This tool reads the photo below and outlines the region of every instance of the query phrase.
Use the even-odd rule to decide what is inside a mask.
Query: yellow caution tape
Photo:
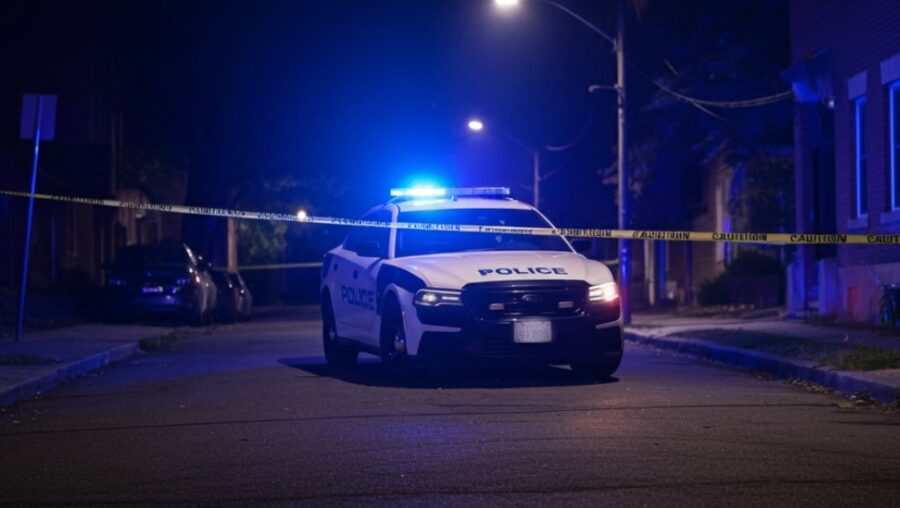
[[[66,196],[35,193],[34,198],[38,199],[116,208],[137,209],[160,212],[254,220],[261,220],[328,225],[374,227],[419,230],[531,235],[540,236],[560,236],[587,238],[709,242],[755,243],[762,244],[900,244],[900,234],[810,234],[710,232],[573,228],[540,228],[422,223],[392,223],[329,217],[306,216],[302,217],[292,214],[164,204]],[[26,192],[0,190],[0,195],[28,198],[33,195]]]

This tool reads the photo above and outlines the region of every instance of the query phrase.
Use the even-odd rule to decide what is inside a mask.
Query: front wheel
[[[323,336],[323,346],[326,362],[330,368],[336,369],[349,368],[356,364],[358,354],[358,350],[340,343],[336,330],[334,315],[329,301],[325,299],[322,304]]]
[[[187,321],[190,326],[199,327],[203,327],[207,322],[207,315],[202,309],[199,305],[197,307],[189,311],[187,315]]]
[[[395,301],[389,301],[385,308],[381,331],[381,350],[382,364],[386,374],[391,377],[400,377],[408,372],[410,359],[407,351],[405,330],[399,306]]]

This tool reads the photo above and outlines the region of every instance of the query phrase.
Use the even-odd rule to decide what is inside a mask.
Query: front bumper
[[[622,326],[617,322],[599,329],[593,321],[585,317],[552,320],[553,340],[547,343],[528,344],[516,343],[513,336],[513,323],[465,323],[459,332],[447,332],[427,331],[423,333],[419,349],[419,356],[432,359],[444,359],[465,357],[491,359],[513,359],[534,361],[544,363],[570,364],[574,362],[594,362],[606,359],[612,361],[621,356],[623,351]]]
[[[622,328],[619,302],[607,303],[591,302],[587,300],[587,287],[570,284],[566,287],[526,285],[514,286],[490,286],[480,290],[493,292],[487,298],[463,292],[464,305],[435,307],[416,306],[416,315],[420,323],[432,327],[422,332],[417,354],[423,358],[438,359],[466,357],[492,359],[515,359],[562,364],[618,361],[623,351]],[[515,323],[524,320],[548,320],[552,330],[552,341],[544,343],[517,343],[514,339]],[[546,303],[527,306],[506,305],[506,309],[514,309],[510,314],[497,314],[487,310],[487,305],[496,300],[519,302],[524,294],[541,296]],[[573,302],[569,310],[561,310],[557,300]],[[433,327],[449,327],[441,330]]]
[[[197,308],[199,302],[196,296],[188,292],[176,294],[136,294],[132,292],[118,291],[108,291],[106,295],[106,306],[109,311],[121,315],[176,315],[189,314]]]

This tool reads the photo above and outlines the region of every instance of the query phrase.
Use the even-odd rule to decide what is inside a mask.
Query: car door
[[[339,298],[342,316],[338,328],[340,333],[347,337],[376,347],[379,342],[377,331],[373,332],[377,306],[376,291],[376,279],[377,271],[388,254],[390,228],[377,228],[361,227],[349,235],[344,247],[344,252],[338,261]],[[364,220],[383,222],[391,222],[391,211],[382,210],[366,216]]]

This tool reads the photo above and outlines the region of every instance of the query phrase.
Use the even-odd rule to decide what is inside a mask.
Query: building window
[[[865,96],[861,96],[854,100],[855,136],[856,183],[856,217],[862,217],[867,215],[867,160],[865,146],[866,135],[865,130],[865,110],[866,100]]]
[[[890,107],[890,161],[891,209],[896,209],[900,208],[900,80],[892,84],[890,88],[890,97],[889,101]]]

